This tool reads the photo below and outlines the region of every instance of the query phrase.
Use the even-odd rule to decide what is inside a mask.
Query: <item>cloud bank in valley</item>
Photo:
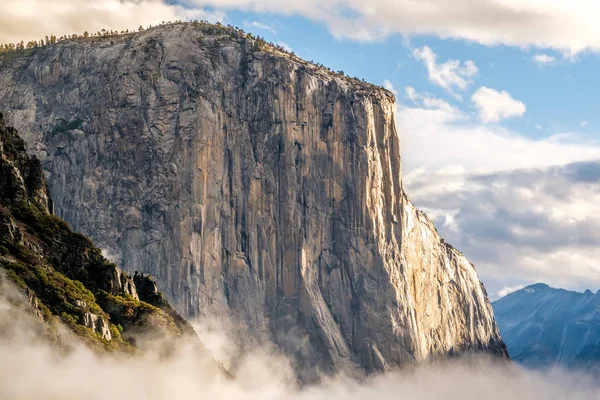
[[[4,280],[0,285],[0,374],[2,378],[0,398],[16,400],[43,399],[79,399],[102,400],[108,397],[115,400],[201,399],[246,400],[322,400],[334,398],[356,400],[375,397],[382,400],[391,400],[399,398],[442,399],[561,399],[568,398],[578,400],[597,399],[599,389],[591,379],[558,371],[539,373],[528,371],[506,363],[495,364],[488,360],[457,361],[446,364],[384,374],[358,382],[340,377],[324,379],[321,384],[300,388],[296,383],[289,363],[276,353],[256,348],[252,353],[238,358],[233,379],[220,375],[212,358],[204,357],[184,346],[168,355],[150,352],[142,356],[100,356],[77,344],[68,352],[60,353],[41,337],[40,322],[25,312],[26,299]],[[224,355],[235,347],[225,345],[222,333],[217,354]]]

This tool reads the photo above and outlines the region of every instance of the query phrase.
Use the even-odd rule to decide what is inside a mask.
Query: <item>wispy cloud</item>
[[[282,41],[279,41],[275,44],[277,44],[285,49],[286,51],[291,52],[293,51],[291,47],[287,43]]]
[[[430,48],[426,46],[413,50],[413,56],[418,60],[423,62],[427,69],[430,82],[445,89],[454,95],[454,89],[465,90],[468,84],[472,82],[471,78],[478,74],[478,69],[473,61],[468,60],[463,64],[458,60],[449,60],[443,63],[438,64],[437,59],[437,54]]]
[[[246,20],[242,22],[244,26],[250,28],[255,28],[268,31],[272,33],[276,33],[276,31],[272,26],[256,21],[248,21]]]
[[[383,87],[391,92],[395,95],[397,96],[398,95],[398,91],[395,88],[391,81],[386,79],[383,83]]]
[[[465,119],[465,115],[456,107],[451,105],[451,104],[428,93],[417,92],[413,87],[409,86],[405,88],[406,97],[416,106],[421,107],[429,113],[430,113],[430,117],[436,120],[449,122],[463,120]]]
[[[554,64],[556,62],[556,58],[547,54],[542,53],[538,53],[533,56],[532,59],[535,63],[541,66],[545,66]]]

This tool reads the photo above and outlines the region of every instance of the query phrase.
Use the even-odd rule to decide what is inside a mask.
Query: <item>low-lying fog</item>
[[[458,361],[444,365],[422,367],[410,372],[392,372],[373,377],[360,383],[341,377],[329,379],[318,385],[298,388],[291,368],[285,358],[270,351],[259,349],[242,357],[235,370],[235,379],[228,378],[219,373],[211,356],[202,356],[183,345],[168,358],[151,352],[143,356],[98,356],[83,346],[77,346],[66,355],[58,352],[40,337],[38,321],[23,312],[22,296],[0,279],[0,400],[43,399],[133,400],[176,399],[271,400],[370,399],[384,400],[411,399],[600,399],[600,387],[591,379],[557,370],[546,373],[527,371],[515,365],[497,364],[484,360],[464,362]],[[236,351],[224,334],[199,327],[199,332],[215,356],[227,364]]]

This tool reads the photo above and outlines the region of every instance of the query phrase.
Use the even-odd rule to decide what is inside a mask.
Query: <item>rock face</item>
[[[0,112],[0,303],[15,305],[19,303],[9,292],[16,290],[8,284],[7,277],[18,286],[31,314],[46,323],[46,336],[62,346],[70,344],[70,338],[61,338],[57,322],[60,321],[95,349],[134,351],[136,337],[150,337],[167,341],[184,336],[194,337],[193,330],[164,300],[157,290],[148,291],[148,287],[156,289],[153,281],[147,277],[135,279],[142,290],[138,296],[135,281],[113,264],[107,261],[86,237],[73,232],[66,223],[50,213],[52,201],[49,197],[40,162],[37,158],[28,156],[23,142],[14,129],[6,126]],[[7,316],[3,314],[0,318],[0,336],[6,340],[6,333],[14,330],[10,322],[19,315]],[[3,307],[4,314],[10,307]]]
[[[545,368],[558,365],[569,368],[580,369],[600,374],[600,290],[595,295],[590,291],[582,293],[552,288],[545,284],[536,284],[517,291],[493,303],[501,333],[507,344],[511,357],[516,361],[532,368]]]
[[[395,103],[391,92],[329,72],[227,28],[204,24],[179,24],[124,36],[63,42],[0,65],[0,93],[8,120],[23,131],[32,151],[41,158],[55,202],[56,213],[90,236],[123,266],[153,274],[170,301],[189,318],[225,318],[256,341],[274,342],[294,357],[303,370],[351,371],[356,365],[368,372],[474,349],[507,356],[487,296],[471,262],[441,239],[431,222],[410,203],[402,190],[400,144],[394,121]]]

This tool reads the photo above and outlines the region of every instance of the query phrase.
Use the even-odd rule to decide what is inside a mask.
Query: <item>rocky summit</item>
[[[235,29],[203,23],[186,23],[160,27],[129,35],[70,40],[0,58],[0,100],[8,121],[19,129],[46,172],[57,214],[79,231],[91,236],[107,255],[130,271],[143,270],[153,274],[167,297],[186,318],[225,321],[238,330],[245,343],[274,343],[293,358],[303,374],[361,370],[371,372],[468,351],[482,351],[507,357],[485,290],[472,263],[440,237],[430,220],[412,205],[402,188],[400,142],[395,123],[395,98],[390,92],[305,61]]]

